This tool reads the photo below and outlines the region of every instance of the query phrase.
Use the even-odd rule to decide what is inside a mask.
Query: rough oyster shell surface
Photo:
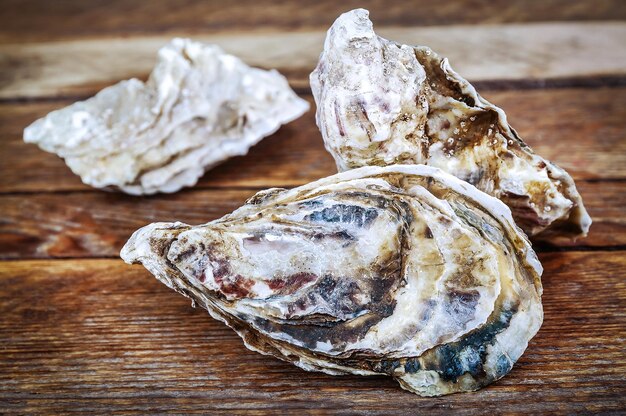
[[[258,193],[233,213],[198,227],[179,223],[154,223],[135,232],[120,254],[127,263],[141,263],[162,282],[206,308],[212,316],[233,328],[250,349],[288,361],[304,369],[334,374],[389,375],[399,381],[403,388],[421,395],[432,396],[479,389],[508,373],[542,323],[540,265],[524,233],[515,224],[509,210],[503,203],[439,169],[421,165],[399,165],[384,167],[365,167],[345,172],[290,190],[272,189]]]
[[[308,103],[293,92],[284,77],[274,70],[268,71],[249,67],[236,57],[225,53],[217,46],[176,38],[159,50],[157,63],[147,82],[131,79],[106,88],[90,99],[50,113],[25,129],[24,140],[62,157],[70,168],[87,184],[100,188],[115,188],[130,194],[150,194],[158,192],[174,192],[183,187],[194,185],[205,171],[230,157],[247,153],[248,149],[284,124],[302,115],[308,108]]]
[[[572,238],[586,235],[591,222],[571,177],[567,172],[533,152],[509,125],[503,111],[480,96],[471,84],[453,70],[446,59],[439,56],[427,47],[402,45],[375,35],[367,10],[357,9],[340,16],[329,30],[318,65],[310,77],[313,94],[317,105],[316,118],[327,148],[333,156],[340,171],[366,165],[423,164],[437,167],[473,184],[483,191],[502,200],[510,207],[519,226],[530,236],[539,235],[545,238],[562,237]]]

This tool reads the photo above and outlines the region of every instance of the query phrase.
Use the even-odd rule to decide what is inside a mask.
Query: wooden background
[[[620,413],[626,411],[626,6],[623,0],[481,1],[449,2],[284,1],[15,1],[0,0],[0,310],[0,413],[239,413],[294,412],[358,414],[413,413]],[[480,392],[425,399],[403,391],[389,378],[337,377],[305,372],[288,364],[248,351],[233,332],[156,281],[141,266],[126,266],[117,254],[133,230],[152,221],[207,222],[233,210],[257,190],[273,186],[295,186],[335,172],[310,112],[253,148],[246,157],[235,158],[207,174],[195,187],[170,195],[135,197],[94,190],[82,184],[58,158],[22,141],[23,127],[52,110],[92,95],[102,87],[132,76],[145,77],[154,62],[156,49],[175,34],[218,43],[256,66],[279,68],[300,94],[312,102],[307,78],[320,52],[324,33],[341,11],[360,6],[369,8],[378,32],[397,40],[430,46],[449,57],[454,68],[475,83],[485,97],[505,109],[513,126],[535,150],[571,172],[594,221],[589,238],[563,245],[536,244],[544,269],[545,323],[509,376]]]

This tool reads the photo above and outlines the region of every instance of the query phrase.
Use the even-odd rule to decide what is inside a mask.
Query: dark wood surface
[[[626,51],[605,48],[626,32],[626,3],[616,0],[589,2],[551,1],[505,1],[427,2],[409,7],[406,2],[256,1],[252,2],[182,1],[143,2],[135,1],[0,1],[0,289],[0,414],[93,414],[228,413],[451,414],[511,413],[538,414],[625,413],[626,405]],[[159,283],[140,266],[127,266],[117,257],[121,247],[134,229],[153,221],[207,222],[232,211],[258,190],[273,186],[296,186],[335,172],[333,160],[324,149],[312,111],[254,147],[247,156],[235,158],[207,173],[195,187],[170,195],[136,197],[99,191],[83,185],[58,158],[22,141],[23,127],[52,110],[89,96],[105,85],[130,76],[144,77],[160,40],[176,34],[215,40],[246,54],[246,60],[268,67],[274,62],[301,94],[312,103],[306,80],[324,32],[340,12],[357,6],[369,8],[377,28],[404,36],[424,37],[449,52],[477,83],[483,96],[506,110],[510,122],[534,149],[570,171],[594,220],[589,237],[571,243],[535,245],[543,265],[545,323],[509,376],[478,392],[426,399],[401,390],[394,381],[381,377],[338,377],[305,372],[278,360],[249,351],[232,331]],[[108,67],[75,64],[74,59],[118,49],[120,35],[131,45]],[[241,42],[258,37],[276,45],[293,37],[281,56],[269,57]],[[508,33],[510,37],[467,53],[464,43],[480,45],[480,39]],[[129,55],[135,49],[146,59],[136,68],[129,64]],[[442,33],[451,33],[449,43],[437,38]],[[297,48],[300,40],[317,49]],[[568,63],[565,71],[553,62]],[[527,54],[519,50],[531,41]]]
[[[138,0],[92,0],[88,2],[73,0],[44,1],[38,0],[2,0],[3,12],[0,16],[0,42],[15,42],[17,38],[24,41],[71,39],[109,35],[139,35],[161,33],[192,33],[321,29],[326,30],[338,15],[351,9],[361,7],[369,9],[379,25],[410,26],[510,23],[550,21],[626,20],[626,8],[621,0],[601,0],[573,3],[568,0],[484,0],[457,2],[426,1],[411,5],[403,2],[392,2],[381,0],[346,0],[341,2],[312,0],[293,1],[261,0],[241,0],[236,2],[181,0],[142,1]]]
[[[0,307],[3,320],[0,334],[5,342],[0,367],[0,379],[5,409],[30,413],[37,411],[52,413],[70,410],[92,412],[117,411],[199,413],[215,410],[245,411],[330,410],[340,413],[380,413],[429,411],[471,413],[486,411],[509,412],[566,412],[617,411],[623,408],[624,359],[619,330],[624,324],[625,283],[622,277],[626,259],[610,251],[545,253],[540,256],[544,266],[544,299],[545,319],[542,329],[509,375],[478,393],[453,395],[441,398],[421,398],[403,391],[390,378],[334,377],[318,373],[306,373],[289,364],[247,350],[237,336],[222,324],[210,319],[203,310],[191,308],[187,299],[173,293],[147,274],[140,266],[128,267],[116,259],[6,261],[0,273],[3,284]]]

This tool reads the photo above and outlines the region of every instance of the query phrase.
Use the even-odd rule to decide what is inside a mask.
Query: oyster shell
[[[100,188],[115,188],[130,194],[150,194],[158,192],[174,192],[183,187],[194,185],[205,171],[230,157],[247,153],[248,149],[284,124],[302,115],[308,108],[308,103],[298,97],[290,88],[285,78],[277,72],[251,68],[235,57],[224,53],[219,47],[177,38],[159,50],[157,63],[147,82],[131,79],[106,88],[90,99],[50,113],[25,129],[24,140],[62,157],[70,168],[87,184]]]
[[[367,10],[357,9],[340,16],[329,30],[318,65],[310,77],[313,94],[317,105],[316,118],[327,148],[334,158],[340,171],[366,165],[425,164],[437,167],[476,186],[483,191],[502,200],[510,207],[518,224],[528,235],[545,237],[576,237],[586,235],[591,222],[570,175],[561,168],[537,155],[526,145],[508,123],[504,112],[481,97],[469,82],[453,71],[446,58],[441,58],[428,47],[401,45],[375,35]]]
[[[332,374],[388,375],[398,380],[405,389],[428,396],[475,390],[506,375],[542,324],[540,265],[524,234],[516,226],[505,204],[439,169],[421,165],[398,165],[386,167],[365,167],[345,172],[290,190],[272,189],[256,194],[242,207],[220,219],[195,227],[180,223],[154,223],[135,232],[120,254],[127,263],[140,263],[165,284],[206,308],[214,318],[224,322],[240,335],[248,348],[286,360],[304,369]]]

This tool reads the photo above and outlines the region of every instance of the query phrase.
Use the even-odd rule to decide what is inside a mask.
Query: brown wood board
[[[216,0],[164,0],[147,2],[139,0],[44,1],[38,0],[2,0],[2,6],[4,13],[0,14],[0,42],[6,43],[88,38],[116,35],[131,36],[151,34],[177,34],[184,30],[193,34],[205,32],[278,31],[307,30],[325,30],[340,13],[360,7],[369,9],[377,24],[410,27],[418,27],[435,25],[517,23],[551,21],[626,20],[626,6],[622,0],[599,0],[575,3],[568,0],[506,0],[447,2],[428,0],[413,5],[404,2],[381,0],[302,0],[298,1],[246,0],[231,2]]]
[[[508,85],[527,87],[532,85],[573,83],[578,84],[626,83],[626,51],[622,46],[626,33],[626,22],[577,22],[551,23],[470,26],[466,25],[423,27],[374,26],[380,35],[399,42],[426,45],[447,58],[455,70],[471,81],[502,88]],[[141,37],[115,37],[47,42],[0,44],[0,100],[69,96],[89,96],[107,85],[132,77],[145,78],[155,64],[157,50],[171,39],[172,35]],[[254,66],[277,69],[287,77],[293,87],[301,91],[309,90],[309,74],[315,66],[324,42],[325,30],[312,31],[259,33],[252,31],[232,33],[191,34],[182,32],[175,35],[216,44]]]
[[[310,414],[485,414],[573,414],[626,412],[626,55],[626,2],[615,0],[573,2],[564,0],[425,2],[407,8],[407,2],[371,1],[173,1],[65,1],[5,0],[0,2],[0,299],[0,414],[159,414],[163,413]],[[316,63],[324,33],[338,14],[354,7],[368,7],[377,29],[391,39],[430,46],[449,57],[454,68],[476,84],[482,95],[506,111],[509,122],[537,152],[571,172],[594,221],[588,238],[569,243],[535,243],[543,268],[545,323],[509,376],[476,393],[425,399],[401,390],[393,380],[382,377],[336,377],[304,371],[276,359],[248,351],[235,333],[161,284],[140,266],[127,266],[118,257],[119,250],[132,231],[148,222],[180,220],[197,225],[229,213],[261,188],[296,186],[335,173],[334,161],[325,150],[314,119],[314,105],[308,86],[308,74]],[[157,49],[175,35],[216,42],[255,66],[279,68],[313,109],[252,148],[247,156],[235,158],[208,172],[196,186],[171,195],[137,197],[95,190],[81,183],[59,158],[21,141],[24,127],[51,111],[92,95],[101,88],[132,76],[145,78],[153,64]]]
[[[116,259],[9,261],[0,264],[0,339],[4,348],[0,362],[0,393],[4,409],[27,413],[39,411],[54,413],[69,409],[86,412],[211,412],[217,410],[245,411],[326,410],[341,413],[409,413],[427,411],[443,414],[452,410],[464,413],[491,411],[515,413],[617,411],[624,408],[626,391],[623,380],[626,363],[622,344],[625,334],[626,258],[611,251],[542,253],[545,320],[542,328],[509,375],[486,389],[470,394],[458,394],[441,398],[421,398],[400,389],[391,379],[380,377],[333,376],[305,372],[289,364],[247,350],[235,333],[200,309],[192,309],[188,300],[166,288],[140,266],[129,267]]]
[[[191,189],[171,195],[159,195],[147,197],[133,197],[118,193],[92,192],[21,194],[6,195],[0,198],[0,259],[10,259],[96,257],[117,257],[122,246],[135,230],[151,222],[162,221],[180,221],[192,224],[201,224],[218,218],[236,209],[258,190],[253,188],[233,190],[227,189]],[[579,181],[578,187],[587,204],[587,208],[594,221],[590,234],[587,238],[557,245],[542,244],[541,249],[545,251],[581,249],[585,250],[618,247],[626,247],[626,196],[624,182],[593,182]]]

